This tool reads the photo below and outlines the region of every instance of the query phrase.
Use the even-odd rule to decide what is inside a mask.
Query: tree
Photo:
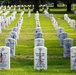
[[[41,0],[40,0],[42,5],[43,5],[43,2],[45,1]]]
[[[57,8],[57,0],[53,0],[54,4],[54,7]]]
[[[39,0],[34,0],[34,12],[39,11]]]
[[[67,6],[67,12],[71,12],[72,11],[71,9],[72,3],[76,0],[65,0],[67,1],[63,0],[64,2]]]

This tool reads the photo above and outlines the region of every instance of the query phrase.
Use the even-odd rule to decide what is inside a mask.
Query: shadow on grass
[[[55,7],[49,7],[49,9],[66,9],[66,7],[59,7],[53,8]]]
[[[50,13],[55,14],[73,14],[73,12],[61,11],[50,11]]]
[[[48,68],[47,71],[41,70],[40,71],[34,70],[34,60],[18,59],[14,58],[16,59],[12,59],[11,68],[20,68],[27,69],[28,73],[30,69],[31,74],[33,72],[38,72],[36,73],[40,72],[38,73],[42,72],[41,73],[47,72],[46,73],[50,72],[55,73],[53,72],[58,73],[70,73],[74,72],[72,73],[76,72],[76,71],[71,71],[70,68],[70,59],[68,58],[59,57],[61,58],[54,57],[56,58],[50,57],[52,58],[48,58],[48,66],[47,64]],[[63,62],[63,60],[64,60],[64,61]]]

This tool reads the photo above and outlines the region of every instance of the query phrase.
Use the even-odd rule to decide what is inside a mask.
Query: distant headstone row
[[[17,44],[17,39],[19,38],[20,30],[22,25],[23,19],[22,15],[24,14],[24,10],[22,13],[21,11],[20,18],[17,25],[16,24],[16,28],[15,26],[9,34],[9,36],[5,41],[5,46],[1,46],[0,49],[0,70],[4,69],[8,69],[9,71],[10,67],[10,57],[14,57],[15,55],[15,47]],[[14,13],[13,12],[13,14],[14,14]]]
[[[17,10],[19,13],[20,9],[23,9],[25,12],[25,9],[28,9],[28,12],[31,7],[34,11],[34,5],[13,5],[9,6],[8,4],[8,6],[4,5],[6,6],[1,5],[0,8],[0,9],[4,8],[1,13],[4,12],[5,12],[5,11],[8,7],[9,12],[12,8],[15,12]],[[42,9],[44,12],[45,8],[48,12],[49,8],[47,4],[44,5],[41,5],[39,6],[41,10]]]
[[[15,19],[16,11],[11,14],[11,16],[7,17],[5,16],[11,11],[7,11],[7,12],[2,14],[2,16],[0,16],[0,33],[2,33],[2,30],[5,29],[6,25],[7,26]]]
[[[76,31],[76,25],[75,20],[74,20],[70,18],[69,18],[68,14],[64,14],[64,20],[68,21],[66,22],[69,23],[70,27],[74,28]]]
[[[44,45],[44,42],[42,30],[40,26],[39,15],[38,10],[37,13],[35,15],[36,24],[35,33],[34,46],[34,69],[39,70],[47,70],[47,49]]]

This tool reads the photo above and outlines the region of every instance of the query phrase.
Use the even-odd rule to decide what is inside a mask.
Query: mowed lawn
[[[57,37],[56,31],[50,19],[51,18],[47,18],[43,13],[40,13],[40,22],[43,34],[43,35],[45,42],[45,46],[47,47],[48,59],[47,57],[48,63],[48,67],[47,71],[43,71],[45,70],[40,71],[34,70],[34,57],[33,59],[34,55],[34,36],[36,24],[35,18],[35,14],[33,13],[32,12],[30,19],[27,14],[26,12],[23,16],[23,22],[19,37],[17,46],[16,47],[16,56],[13,58],[11,58],[11,69],[9,70],[2,70],[0,71],[0,75],[76,75],[76,71],[71,71],[70,68],[70,58],[63,58],[63,49],[64,48],[60,47],[58,38]],[[64,30],[68,33],[68,37],[73,39],[74,41],[74,46],[76,46],[76,32],[72,27],[71,29],[69,25],[65,20],[64,22],[63,16],[65,12],[64,12],[65,10],[64,9],[59,12],[63,11],[61,12],[63,13],[56,13],[60,11],[57,11],[61,9],[51,9],[51,13],[54,13],[54,16],[59,24],[60,24],[60,26],[64,28]],[[9,33],[13,27],[15,27],[19,19],[20,13],[17,13],[16,15],[16,19],[7,27],[6,28],[6,29],[2,31],[2,34],[0,34],[0,46],[4,46],[5,44],[5,39],[9,37]],[[69,13],[69,17],[76,20],[76,15],[75,15],[71,13]]]

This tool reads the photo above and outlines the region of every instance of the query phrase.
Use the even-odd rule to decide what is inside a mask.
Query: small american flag
[[[40,65],[42,62],[42,58],[40,56]]]

